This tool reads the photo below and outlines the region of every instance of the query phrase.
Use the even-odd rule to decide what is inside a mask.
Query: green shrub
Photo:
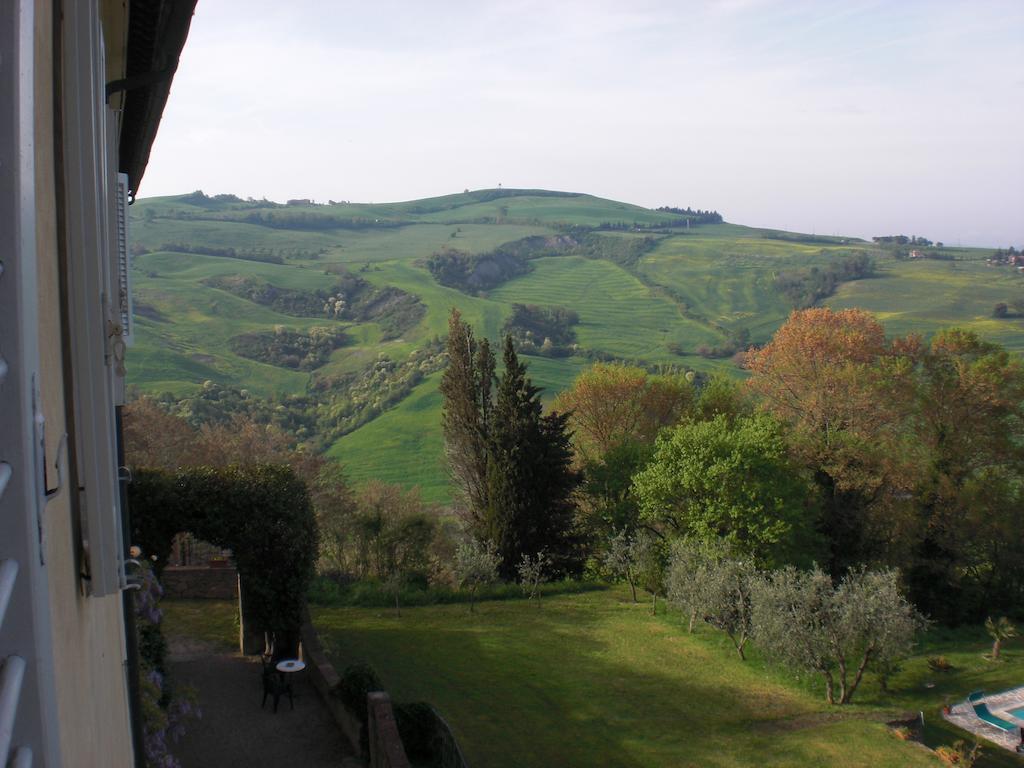
[[[368,713],[367,696],[369,692],[383,690],[383,684],[373,667],[369,664],[360,662],[348,666],[342,674],[340,681],[337,685],[335,691],[347,708],[365,725],[368,719]]]
[[[394,606],[395,600],[394,591],[378,581],[368,580],[349,583],[342,583],[326,574],[314,579],[307,594],[310,602],[321,606],[374,607],[382,608]],[[425,587],[421,584],[404,584],[400,592],[400,601],[403,606],[410,607],[470,602],[469,592],[440,585]],[[541,584],[539,591],[543,596],[579,593],[607,589],[607,584],[594,580],[582,580],[567,579]],[[477,591],[476,601],[524,599],[519,584],[499,582],[483,586]]]
[[[436,757],[435,752],[436,717],[430,705],[424,702],[412,702],[410,703],[394,703],[393,709],[399,734],[407,755],[410,760],[418,764],[431,764]]]

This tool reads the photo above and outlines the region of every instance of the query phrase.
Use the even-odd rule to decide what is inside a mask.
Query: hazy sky
[[[835,1],[761,0],[680,1],[522,0],[331,2],[308,0],[200,0],[142,188],[143,197],[200,190],[282,200],[295,197],[373,202],[410,199],[498,185],[586,192],[647,206],[670,205],[715,208],[734,223],[863,236],[903,233],[974,245],[1024,245],[1024,0]]]

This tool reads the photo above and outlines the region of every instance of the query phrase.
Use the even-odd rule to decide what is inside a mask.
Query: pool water
[[[1008,714],[1009,714],[1018,719],[1024,721],[1024,707],[1019,707],[1011,710],[1007,710]]]

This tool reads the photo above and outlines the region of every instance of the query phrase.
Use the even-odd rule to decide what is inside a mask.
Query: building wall
[[[41,397],[46,425],[45,445],[48,488],[57,484],[56,464],[61,463],[64,487],[47,504],[44,521],[44,540],[49,580],[58,717],[62,755],[66,766],[132,766],[133,757],[126,678],[124,628],[120,595],[98,597],[85,595],[80,578],[80,531],[71,502],[73,490],[68,487],[67,450],[61,448],[61,437],[67,430],[65,407],[65,372],[63,355],[66,345],[61,326],[60,260],[54,102],[54,33],[52,0],[36,0],[35,41],[36,82],[35,87],[36,130],[35,134],[40,380]]]

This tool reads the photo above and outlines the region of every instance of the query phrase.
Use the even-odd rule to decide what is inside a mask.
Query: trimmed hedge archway
[[[133,540],[153,562],[158,577],[167,563],[174,535],[187,530],[203,540],[233,552],[244,594],[246,612],[263,630],[297,636],[318,551],[318,529],[306,484],[288,466],[261,464],[220,468],[202,467],[184,469],[174,473],[149,469],[135,470],[128,491]]]

